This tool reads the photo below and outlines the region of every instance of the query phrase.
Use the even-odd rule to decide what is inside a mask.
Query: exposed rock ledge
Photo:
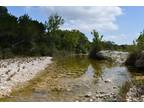
[[[0,97],[6,96],[10,94],[13,88],[17,86],[18,84],[22,84],[27,81],[35,77],[37,73],[45,69],[48,65],[48,64],[52,63],[51,59],[53,58],[49,57],[29,57],[27,58],[16,58],[12,59],[0,60]]]
[[[106,50],[102,50],[104,51],[100,51],[99,54],[100,54],[106,58],[111,58],[115,63],[122,64],[125,62],[129,54],[128,52],[116,51]]]

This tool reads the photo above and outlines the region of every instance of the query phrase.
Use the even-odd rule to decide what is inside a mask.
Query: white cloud
[[[119,34],[117,35],[109,35],[105,37],[104,36],[104,40],[108,41],[112,41],[118,44],[132,44],[133,40],[134,40],[132,36],[129,34],[125,35],[127,34]]]
[[[91,7],[86,6],[82,7],[72,6],[73,7],[67,6],[51,6],[47,7],[37,7],[38,10],[36,11],[43,13],[40,15],[45,15],[41,17],[47,17],[51,15],[56,13],[64,18],[65,22],[61,29],[70,29],[68,30],[74,29],[78,29],[82,32],[86,34],[88,36],[89,40],[92,40],[93,36],[90,35],[90,33],[94,28],[102,34],[104,33],[104,40],[117,42],[115,43],[119,44],[126,43],[130,43],[130,42],[127,35],[126,34],[122,34],[114,35],[112,34],[115,34],[119,28],[118,24],[116,23],[117,19],[117,17],[123,14],[123,12],[121,8],[119,7],[113,7],[115,6],[110,7],[106,6],[107,7],[102,7],[98,6],[94,7],[90,6]],[[29,13],[32,8],[28,7],[27,7],[27,10]],[[105,34],[104,32],[108,33],[110,35]]]
[[[44,13],[48,15],[48,16],[52,14],[57,13],[62,16],[65,20],[65,24],[62,27],[62,29],[78,29],[82,31],[83,32],[89,32],[93,29],[95,29],[101,32],[106,31],[111,31],[118,30],[118,25],[116,23],[116,17],[120,15],[122,15],[122,9],[119,7],[86,7],[68,7],[64,6],[62,7],[40,7]]]

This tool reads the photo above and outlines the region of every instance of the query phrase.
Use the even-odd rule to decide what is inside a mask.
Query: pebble
[[[102,91],[98,93],[103,94],[106,93]]]
[[[115,95],[115,93],[111,93],[111,95]]]
[[[66,90],[69,92],[72,90],[69,88]]]
[[[91,94],[93,93],[89,92],[84,96],[87,97],[91,97],[93,95]]]
[[[90,99],[90,102],[93,102],[93,99]]]
[[[114,86],[113,89],[117,89],[118,88]]]
[[[106,83],[110,83],[112,81],[110,79],[106,79],[104,82]]]

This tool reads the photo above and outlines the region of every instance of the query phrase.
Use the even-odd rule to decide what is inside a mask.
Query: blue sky
[[[104,40],[114,41],[115,43],[120,44],[131,44],[133,40],[135,40],[138,36],[140,32],[144,29],[144,7],[136,7],[130,6],[132,7],[7,7],[9,12],[10,13],[18,17],[24,14],[28,14],[32,19],[35,19],[42,22],[45,22],[51,14],[57,13],[62,16],[65,20],[65,24],[60,28],[63,29],[78,29],[82,32],[86,34],[86,35],[91,41],[92,37],[89,33],[93,30],[91,29],[95,29],[104,35]]]

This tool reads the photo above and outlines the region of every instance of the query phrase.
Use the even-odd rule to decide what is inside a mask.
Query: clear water
[[[123,85],[128,81],[131,81],[132,76],[127,67],[111,63],[112,62],[103,61],[89,60],[87,57],[83,56],[81,57],[69,57],[61,58],[54,60],[54,63],[47,68],[43,75],[39,76],[41,78],[37,78],[37,80],[31,81],[30,81],[29,85],[22,89],[15,91],[10,95],[12,96],[4,99],[7,101],[107,101],[100,98],[95,98],[96,95],[110,94],[114,94],[118,95],[119,93],[119,88]]]

